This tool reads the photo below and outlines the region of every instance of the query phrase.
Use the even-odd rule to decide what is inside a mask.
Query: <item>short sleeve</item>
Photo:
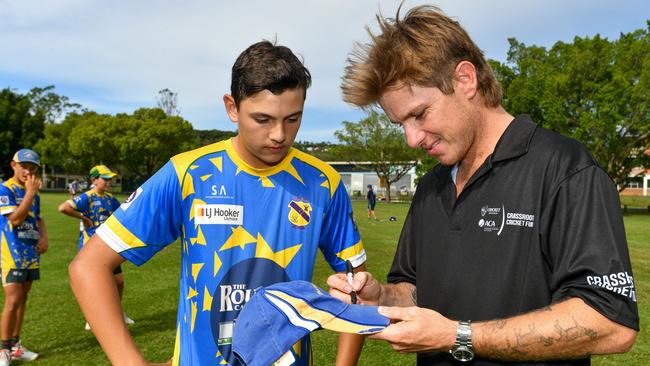
[[[351,203],[344,187],[341,183],[337,188],[326,211],[321,233],[319,246],[326,260],[330,265],[334,271],[341,272],[346,270],[345,261],[349,259],[353,266],[357,267],[365,262],[366,258],[366,254],[361,241],[357,226],[354,220]]]
[[[72,208],[81,213],[85,213],[89,211],[90,207],[89,206],[89,198],[88,194],[84,193],[66,201],[68,202],[68,203]]]
[[[126,259],[137,265],[143,264],[164,247],[172,243],[180,236],[182,224],[180,186],[173,164],[169,162],[134,192],[109,218],[106,222],[99,227],[96,233],[112,248]]]
[[[419,230],[414,226],[415,216],[413,213],[414,209],[414,204],[412,204],[409,210],[399,238],[398,244],[391,268],[386,279],[390,283],[397,283],[406,282],[416,285],[416,248],[414,236]],[[414,203],[416,202],[414,196]]]
[[[613,182],[599,166],[591,166],[576,173],[564,181],[552,196],[550,205],[542,212],[541,231],[543,248],[552,267],[551,276],[552,301],[556,302],[572,297],[580,298],[593,308],[611,320],[634,329],[639,330],[639,321],[635,288],[618,193]]]
[[[10,189],[3,185],[0,185],[0,215],[8,215],[15,211],[17,207],[15,196],[14,194]]]

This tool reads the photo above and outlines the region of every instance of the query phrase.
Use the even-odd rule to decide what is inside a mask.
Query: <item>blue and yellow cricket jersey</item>
[[[318,247],[334,271],[345,271],[345,260],[350,260],[355,267],[365,262],[365,253],[352,214],[351,204],[337,172],[320,160],[294,149],[276,166],[266,169],[254,169],[241,160],[234,150],[231,139],[175,156],[128,199],[96,232],[99,236],[126,259],[140,265],[181,236],[182,260],[176,341],[174,352],[174,365],[238,364],[231,351],[232,327],[241,309],[256,288],[290,280],[311,280]],[[309,339],[305,338],[292,348],[297,365],[308,365],[311,359]]]
[[[37,222],[40,218],[40,197],[38,193],[34,198],[32,205],[24,221],[20,226],[14,227],[8,219],[8,215],[14,212],[21,203],[25,194],[25,187],[11,178],[0,185],[0,226],[2,230],[0,233],[0,243],[1,247],[0,256],[1,267],[3,272],[10,269],[35,269],[39,268],[39,255],[37,254],[36,247],[40,238],[39,230]]]
[[[84,244],[95,232],[97,228],[107,220],[110,216],[120,205],[119,201],[111,194],[107,192],[100,194],[92,189],[66,201],[70,206],[84,216],[90,219],[93,223],[92,228],[86,228],[80,220],[80,234],[78,246],[78,250],[81,250]]]

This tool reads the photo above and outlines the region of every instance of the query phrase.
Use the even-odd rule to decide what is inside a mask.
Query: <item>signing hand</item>
[[[350,303],[350,293],[353,289],[357,292],[357,304],[378,305],[382,292],[381,284],[368,272],[359,272],[354,275],[353,286],[348,285],[346,274],[338,273],[329,276],[327,283],[330,288],[329,293],[333,296],[346,302]]]
[[[434,351],[445,352],[449,351],[455,343],[457,322],[446,318],[437,312],[429,309],[412,306],[413,307],[380,307],[379,312],[390,319],[392,324],[381,332],[370,336],[370,338],[384,340],[388,341],[393,349],[399,352],[405,353],[410,352],[430,352]]]

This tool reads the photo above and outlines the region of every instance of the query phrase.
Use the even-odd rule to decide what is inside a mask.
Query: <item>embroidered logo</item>
[[[310,223],[312,209],[311,204],[307,202],[297,200],[293,200],[288,205],[289,209],[288,220],[295,226],[301,228],[306,226]]]

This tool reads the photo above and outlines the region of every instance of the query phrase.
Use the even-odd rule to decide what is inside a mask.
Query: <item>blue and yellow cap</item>
[[[236,356],[248,366],[266,366],[273,363],[284,355],[298,341],[313,331],[322,328],[345,333],[372,334],[384,330],[389,324],[389,319],[378,313],[376,306],[358,305],[348,304],[331,296],[317,286],[305,281],[292,281],[275,284],[264,288],[259,288],[246,304],[235,322],[232,341],[232,349]]]
[[[13,161],[20,163],[26,163],[24,162],[32,163],[40,167],[41,165],[40,161],[40,157],[34,150],[24,148],[19,150],[15,153],[13,157]]]
[[[99,178],[110,179],[116,176],[117,174],[110,170],[109,168],[104,165],[98,165],[93,167],[90,171],[89,175],[91,179],[94,178]]]

